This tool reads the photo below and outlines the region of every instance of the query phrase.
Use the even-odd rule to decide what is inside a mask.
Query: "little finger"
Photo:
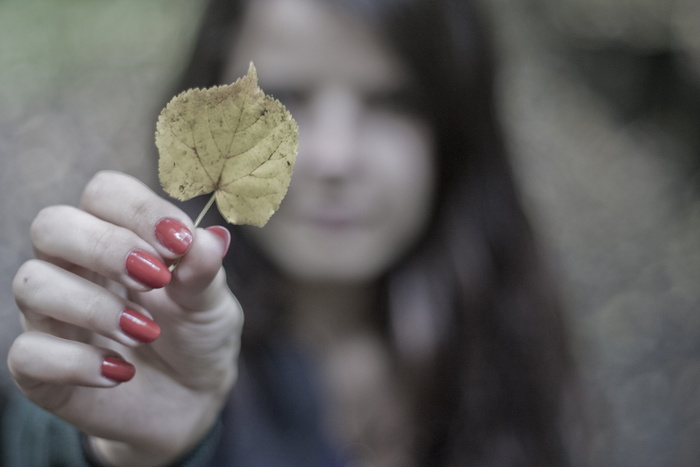
[[[115,352],[37,332],[26,332],[17,337],[10,348],[8,355],[8,367],[13,377],[22,391],[26,392],[41,384],[53,384],[98,387],[112,387],[132,379],[135,374],[135,368]]]

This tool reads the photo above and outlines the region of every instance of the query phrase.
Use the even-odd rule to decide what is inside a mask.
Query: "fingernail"
[[[231,242],[231,236],[230,232],[226,227],[220,226],[212,226],[204,229],[215,234],[222,240],[224,248],[223,249],[222,258],[226,256]]]
[[[156,224],[155,231],[155,235],[158,241],[172,252],[181,255],[185,253],[189,248],[193,240],[193,236],[191,232],[184,224],[177,220],[172,218],[163,218]]]
[[[147,286],[153,288],[161,288],[168,284],[171,278],[171,274],[167,267],[156,257],[142,250],[133,250],[128,256],[126,262],[126,269],[129,276]]]
[[[135,374],[135,367],[131,364],[117,357],[109,356],[106,356],[102,362],[101,371],[102,376],[118,382],[125,382],[131,380]]]
[[[161,330],[159,326],[156,322],[133,310],[128,309],[124,309],[121,314],[119,320],[119,325],[124,333],[136,340],[145,343],[151,343],[159,337]]]

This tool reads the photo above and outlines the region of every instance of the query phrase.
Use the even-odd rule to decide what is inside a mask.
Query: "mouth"
[[[308,210],[307,215],[302,218],[307,223],[320,229],[338,230],[359,228],[367,224],[366,217],[346,208],[338,206],[324,206]]]

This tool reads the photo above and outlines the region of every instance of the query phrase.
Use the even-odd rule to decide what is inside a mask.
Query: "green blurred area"
[[[0,205],[0,216],[20,220],[4,227],[1,248],[26,253],[26,221],[34,215],[38,206],[52,202],[75,202],[81,187],[95,171],[108,168],[122,170],[153,182],[154,168],[152,137],[157,109],[172,91],[177,76],[189,55],[203,5],[201,1],[181,0],[60,0],[0,0],[0,140],[2,201]]]
[[[2,69],[0,76],[0,119],[15,119],[27,113],[60,103],[62,97],[83,91],[90,85],[95,87],[90,96],[105,102],[118,91],[127,92],[130,85],[153,85],[154,80],[163,80],[159,74],[166,70],[174,70],[190,46],[189,37],[197,25],[202,2],[187,0],[108,0],[5,0],[0,3],[0,62]]]
[[[479,0],[491,14],[501,62],[499,81],[500,105],[526,205],[557,271],[574,336],[594,430],[594,446],[589,465],[608,467],[697,467],[700,454],[700,206],[700,0]],[[4,352],[19,327],[9,285],[18,266],[32,255],[27,234],[30,222],[43,205],[76,202],[84,183],[98,170],[110,168],[124,171],[155,185],[154,130],[157,111],[170,95],[175,81],[188,56],[204,2],[192,0],[0,0],[0,219],[0,348]]]

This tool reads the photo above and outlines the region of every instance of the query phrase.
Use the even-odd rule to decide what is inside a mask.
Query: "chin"
[[[306,283],[325,284],[361,284],[374,282],[386,273],[388,267],[384,264],[378,264],[375,262],[369,262],[364,264],[360,264],[356,261],[351,263],[340,261],[326,262],[322,264],[307,264],[302,267],[297,263],[294,267],[283,267],[284,272],[290,277],[297,281]]]
[[[252,231],[254,241],[263,252],[283,274],[293,280],[309,283],[330,283],[337,284],[366,283],[374,281],[383,276],[403,252],[406,242],[394,237],[382,236],[373,231],[355,231],[341,235],[321,235],[314,231],[298,229],[291,229],[283,232],[267,228]],[[271,222],[269,227],[275,227]]]

